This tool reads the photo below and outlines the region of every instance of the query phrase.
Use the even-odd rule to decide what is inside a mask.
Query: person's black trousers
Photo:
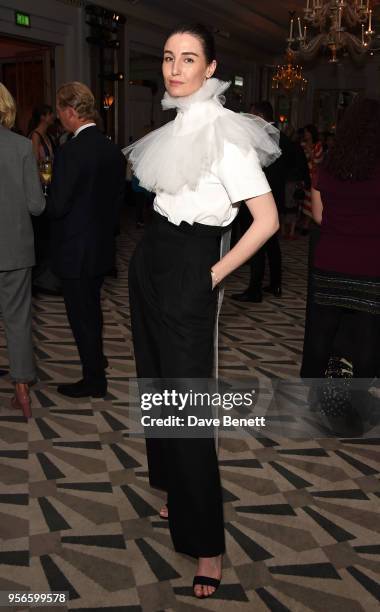
[[[178,227],[154,212],[152,221],[130,262],[129,281],[131,316],[137,375],[139,378],[168,379],[206,379],[212,377],[214,354],[214,329],[216,314],[217,291],[212,291],[210,268],[219,258],[221,229],[197,224],[192,226],[184,222]],[[174,546],[177,551],[196,557],[214,557],[225,551],[221,486],[214,438],[199,438],[146,439],[150,485],[168,492],[169,526]]]
[[[85,277],[70,279],[62,279],[62,290],[68,318],[78,350],[82,366],[84,380],[90,384],[101,385],[106,382],[104,367],[103,345],[102,336],[103,319],[101,307],[101,288],[104,280],[104,276],[90,277]]]
[[[249,289],[250,291],[261,290],[265,272],[265,255],[267,255],[268,259],[270,279],[270,287],[281,287],[282,281],[282,258],[278,235],[280,234],[277,232],[257,251],[250,261],[250,280]]]
[[[50,221],[45,210],[39,217],[32,217],[32,221],[34,233],[36,263],[32,271],[32,288],[37,291],[39,290],[56,293],[60,293],[61,289],[61,283],[59,278],[55,275],[51,269],[50,234]]]
[[[324,378],[329,359],[334,353],[337,332],[344,322],[345,317],[349,314],[352,320],[350,328],[351,340],[350,352],[353,368],[353,374],[355,378],[371,379],[377,375],[379,363],[380,316],[360,311],[348,310],[342,307],[324,305],[320,305],[314,302],[311,295],[307,323],[305,331],[304,351],[301,372],[301,378]]]
[[[279,239],[279,232],[276,232],[255,254],[249,261],[250,269],[250,280],[248,290],[249,292],[261,291],[265,272],[265,258],[267,254],[268,259],[270,278],[270,283],[271,287],[281,287],[282,281],[282,257]],[[241,234],[245,233],[252,223],[252,216],[247,206],[242,203],[239,213],[239,219],[241,230]]]

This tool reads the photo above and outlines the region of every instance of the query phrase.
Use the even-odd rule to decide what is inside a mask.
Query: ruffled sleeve
[[[281,156],[281,149],[279,148],[280,132],[275,126],[265,121],[259,117],[248,114],[236,113],[225,109],[223,113],[217,119],[214,124],[216,148],[220,155],[224,149],[223,145],[227,142],[236,146],[244,153],[248,154],[253,148],[256,153],[258,161],[262,167],[266,167],[270,165]]]

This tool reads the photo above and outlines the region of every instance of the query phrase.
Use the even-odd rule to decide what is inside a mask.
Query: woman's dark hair
[[[200,23],[184,23],[180,24],[169,33],[168,38],[173,35],[183,33],[187,33],[192,35],[198,38],[201,42],[208,66],[214,60],[216,59],[215,41],[212,33],[207,27]]]
[[[41,120],[41,117],[53,112],[53,108],[49,105],[45,104],[38,107],[34,108],[31,119],[29,122],[28,131],[29,134],[35,130],[39,124]]]
[[[380,102],[374,99],[364,98],[357,98],[347,109],[337,129],[336,138],[329,151],[324,165],[328,172],[339,179],[346,180],[350,179],[359,181],[368,179],[373,175],[376,166],[380,160]]]
[[[312,137],[313,144],[316,144],[319,140],[319,134],[318,130],[315,125],[311,124],[305,125],[304,130],[308,130]]]

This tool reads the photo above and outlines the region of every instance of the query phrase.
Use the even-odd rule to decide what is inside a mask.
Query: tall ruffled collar
[[[225,103],[225,98],[223,94],[230,86],[232,82],[226,82],[213,77],[204,82],[204,84],[194,93],[188,96],[178,97],[173,97],[167,91],[165,94],[161,102],[163,110],[176,109],[179,111],[184,111],[196,103],[205,102],[212,100],[222,105]]]
[[[218,166],[225,154],[225,144],[229,143],[245,154],[254,149],[262,166],[268,165],[280,156],[281,152],[278,146],[279,133],[277,129],[260,118],[233,112],[222,107],[225,101],[223,93],[231,84],[214,78],[206,81],[199,90],[189,96],[183,97],[173,97],[166,93],[162,102],[163,109],[177,109],[177,117],[123,150],[129,157],[133,170],[142,187],[154,192],[163,192],[169,194],[177,194],[182,189],[196,190],[203,177],[211,173],[218,173]]]

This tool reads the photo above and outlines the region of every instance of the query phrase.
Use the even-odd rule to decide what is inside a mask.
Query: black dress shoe
[[[100,398],[104,397],[107,393],[107,382],[101,383],[94,385],[94,383],[87,382],[83,379],[75,383],[64,384],[58,385],[57,390],[62,395],[73,398],[89,397]]]
[[[262,295],[261,291],[255,290],[257,291],[249,291],[247,290],[243,292],[238,294],[232,294],[231,297],[233,300],[242,302],[246,302],[261,303],[262,301]]]
[[[281,286],[274,286],[271,285],[264,287],[264,291],[270,293],[271,293],[275,296],[273,297],[281,297],[282,295],[282,290]]]

